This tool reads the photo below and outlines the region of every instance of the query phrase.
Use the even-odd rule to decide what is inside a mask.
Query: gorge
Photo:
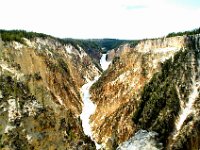
[[[200,98],[199,94],[200,86],[200,34],[166,37],[155,39],[147,39],[138,41],[133,44],[129,41],[125,41],[116,47],[105,52],[97,40],[88,41],[59,39],[51,36],[41,34],[25,32],[21,38],[15,38],[21,32],[1,31],[0,36],[0,130],[0,149],[6,150],[25,149],[23,150],[40,149],[49,150],[64,149],[93,150],[97,149],[106,150],[144,150],[148,149],[157,150],[163,149],[170,150],[199,150],[200,146]]]

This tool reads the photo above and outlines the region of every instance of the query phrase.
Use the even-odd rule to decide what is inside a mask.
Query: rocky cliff
[[[94,136],[99,143],[103,143],[106,145],[113,145],[109,147],[115,147],[120,143],[127,140],[136,132],[141,129],[152,131],[156,131],[160,137],[159,139],[165,148],[174,149],[196,149],[199,147],[199,122],[198,118],[199,84],[199,47],[200,43],[198,34],[193,36],[179,36],[175,37],[141,41],[133,48],[126,44],[122,49],[120,53],[111,54],[115,56],[110,67],[106,70],[95,84],[91,87],[92,100],[97,104],[96,113],[92,116]],[[181,114],[189,105],[196,110],[188,114],[182,122],[181,127],[177,128],[176,122],[180,122]],[[192,104],[187,101],[193,98],[194,100]],[[196,90],[194,96],[190,93]]]
[[[28,39],[23,37],[23,42],[11,41],[4,41],[0,40],[0,119],[0,149],[49,149],[47,150],[54,149],[95,149],[95,146],[91,139],[84,134],[79,116],[82,110],[82,100],[80,90],[81,86],[89,80],[91,80],[100,73],[99,69],[93,64],[92,60],[84,50],[79,46],[75,47],[70,44],[65,44],[54,38],[50,37],[35,37]]]
[[[0,149],[9,150],[22,149],[42,149],[46,150],[63,149],[95,149],[95,145],[102,144],[104,149],[148,149],[171,149],[198,150],[200,147],[200,99],[199,95],[200,85],[200,35],[186,36],[180,36],[148,40],[137,41],[134,45],[126,44],[122,45],[117,48],[110,51],[106,57],[104,54],[100,62],[110,66],[101,74],[102,69],[97,65],[99,56],[96,52],[88,55],[89,50],[85,51],[80,45],[68,42],[49,36],[33,33],[34,36],[24,33],[23,34],[27,36],[22,35],[0,38]],[[94,143],[89,137],[84,134],[80,115],[82,112],[84,120],[83,108],[87,103],[91,103],[91,99],[94,103],[91,108],[85,108],[87,125],[90,125],[88,135],[92,137],[98,143]],[[95,77],[100,77],[94,84],[92,84]],[[93,112],[93,108],[95,113],[90,117]],[[91,58],[94,54],[96,58]],[[105,62],[106,58],[110,62]],[[82,85],[90,84],[86,87]],[[86,131],[88,127],[84,126]]]

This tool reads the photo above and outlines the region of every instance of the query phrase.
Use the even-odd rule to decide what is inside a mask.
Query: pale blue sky
[[[63,37],[80,38],[113,38],[130,39],[147,38],[163,36],[170,32],[188,30],[200,27],[200,0],[0,0],[1,4],[0,13],[0,28],[3,29],[25,29],[24,30],[40,32],[63,38]]]
[[[200,1],[198,0],[171,0],[171,2],[175,4],[180,5],[187,7],[197,8],[200,7]]]

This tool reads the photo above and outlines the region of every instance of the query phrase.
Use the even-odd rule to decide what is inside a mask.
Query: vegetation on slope
[[[42,33],[31,32],[27,32],[23,30],[9,30],[11,31],[4,30],[0,30],[0,34],[3,41],[16,41],[22,43],[24,43],[23,38],[32,39],[37,37],[44,38],[51,37],[50,35],[46,35]]]
[[[128,42],[128,40],[124,40],[114,39],[98,39],[100,40],[95,40],[103,49],[104,47],[103,53],[106,53],[108,51],[118,47],[123,44]]]
[[[32,39],[38,37],[42,38],[46,38],[50,37],[58,40],[62,43],[64,44],[68,44],[69,43],[76,47],[78,45],[84,49],[94,49],[98,50],[104,47],[106,50],[110,50],[115,48],[124,43],[128,41],[127,40],[109,39],[98,39],[84,40],[67,38],[65,39],[56,38],[50,35],[48,35],[41,33],[32,32],[28,32],[24,30],[5,30],[1,29],[0,32],[1,37],[3,41],[15,41],[23,43],[23,38]]]
[[[64,39],[58,38],[48,35],[41,33],[32,32],[28,32],[23,30],[0,30],[0,36],[2,40],[2,41],[6,42],[15,41],[24,44],[26,44],[23,38],[26,38],[30,40],[32,39],[39,38],[44,38],[42,39],[49,38],[54,39],[58,41],[62,44],[64,45],[68,44],[72,45],[75,49],[80,50],[80,47],[84,49],[87,54],[91,57],[94,64],[100,69],[101,69],[99,64],[100,56],[101,58],[100,52],[101,54],[101,49],[100,44],[99,46],[96,42],[89,40],[84,40],[68,39]]]
[[[162,71],[155,74],[151,80],[144,88],[143,92],[141,96],[141,101],[136,112],[134,113],[133,118],[134,123],[136,124],[138,129],[144,129],[156,131],[161,136],[159,136],[161,140],[166,146],[168,137],[172,132],[174,128],[175,124],[175,119],[176,119],[180,109],[179,93],[181,93],[181,96],[185,102],[188,98],[190,90],[189,88],[191,83],[192,70],[191,61],[194,54],[194,51],[186,49],[188,50],[178,52],[174,57],[174,59],[170,59],[165,62],[162,66]]]
[[[175,32],[170,33],[165,37],[172,37],[177,36],[190,35],[200,34],[200,28],[196,28],[198,29],[194,29],[190,31],[179,32],[175,33]]]
[[[78,42],[76,42],[76,40],[69,39],[67,40],[62,39],[53,37],[54,36],[43,34],[44,33],[28,32],[24,30],[2,30],[1,28],[0,33],[1,39],[6,42],[6,41],[10,42],[11,41],[15,41],[19,42],[23,44],[25,44],[24,40],[22,39],[25,38],[30,39],[39,38],[43,38],[43,39],[47,38],[51,38],[57,40],[64,45],[65,44],[70,44],[76,48],[77,49],[79,49],[78,45],[77,47]]]
[[[0,149],[14,149],[19,150],[42,149],[79,149],[77,148],[86,149],[96,149],[94,144],[89,137],[85,136],[83,132],[80,119],[75,117],[73,113],[69,110],[61,107],[57,107],[53,108],[50,106],[42,104],[42,102],[38,101],[34,95],[30,91],[27,83],[15,79],[6,72],[2,73],[1,71],[0,80],[0,105],[1,109],[0,114]],[[15,104],[13,105],[9,103],[14,99]]]
[[[71,39],[67,38],[69,39],[63,39],[64,41],[68,43],[73,43],[71,44],[76,45],[76,46],[79,50],[79,47],[77,47],[78,44],[81,48],[83,48],[86,53],[91,57],[93,62],[100,71],[101,69],[101,68],[99,64],[99,61],[101,57],[101,46],[96,42],[92,40],[83,40],[75,39]]]
[[[23,42],[23,38],[31,39],[30,42],[38,42],[33,38],[43,37],[39,35],[32,33],[20,31],[5,31],[2,37],[3,42],[0,42],[0,44],[5,44],[0,49],[1,64],[0,69],[4,70],[0,73],[1,76],[0,85],[0,141],[2,148],[9,149],[66,149],[95,149],[94,141],[93,143],[90,138],[84,135],[80,120],[77,114],[81,112],[81,99],[79,91],[79,87],[85,82],[82,78],[87,72],[87,70],[91,69],[90,73],[92,77],[93,72],[90,58],[86,55],[81,58],[77,50],[73,49],[75,53],[72,53],[70,58],[66,54],[65,47],[58,43],[59,47],[54,44],[60,39],[52,40],[52,36],[44,35],[44,40],[40,40],[45,42],[40,51],[37,45],[35,48],[23,46],[23,48],[16,51],[11,41]],[[9,121],[9,109],[11,108],[9,100],[16,100],[16,105],[19,112],[18,119],[13,120],[18,124]],[[14,80],[15,73],[22,74],[19,81]],[[86,68],[84,64],[85,58],[90,65]],[[65,43],[71,42],[62,40]],[[33,111],[34,115],[30,116],[32,112]],[[18,107],[17,102],[20,106]]]

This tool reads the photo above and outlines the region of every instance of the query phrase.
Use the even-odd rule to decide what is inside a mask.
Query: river
[[[83,103],[82,113],[81,113],[80,117],[82,121],[82,125],[84,133],[90,137],[95,143],[96,147],[96,149],[100,149],[101,147],[101,145],[100,145],[96,142],[92,136],[92,130],[90,124],[90,116],[95,113],[96,107],[96,105],[92,102],[90,98],[90,94],[89,91],[91,86],[97,81],[99,77],[97,76],[93,79],[95,80],[90,81],[82,86],[81,90]],[[106,54],[103,54],[100,60],[100,62],[101,66],[104,71],[110,66],[108,65],[112,62],[107,62],[106,59]]]

